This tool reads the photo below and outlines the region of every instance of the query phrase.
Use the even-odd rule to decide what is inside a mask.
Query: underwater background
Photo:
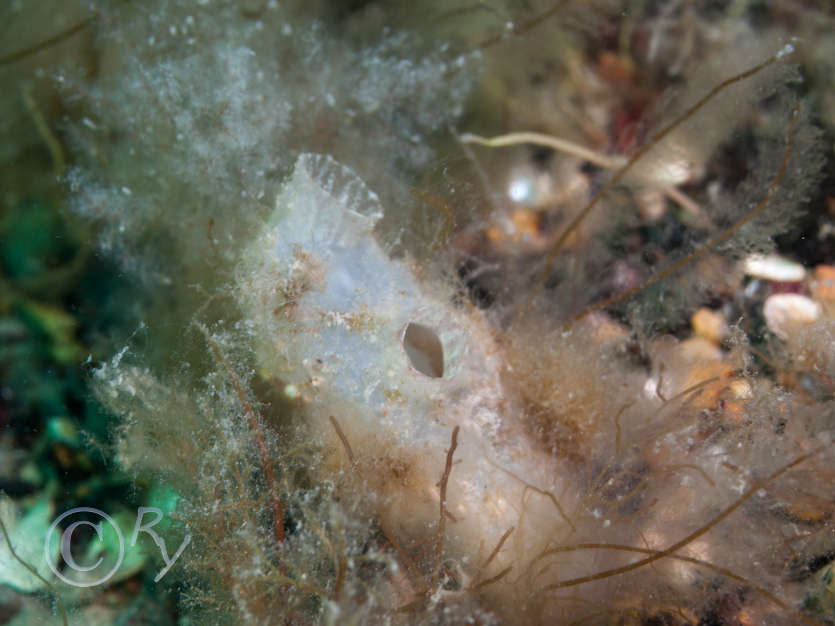
[[[7,0],[0,13],[0,624],[575,624],[684,625],[835,624],[835,13],[830,0],[521,0],[517,1],[211,0]]]

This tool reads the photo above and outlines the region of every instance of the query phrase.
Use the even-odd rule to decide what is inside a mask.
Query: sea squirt
[[[374,237],[373,228],[384,212],[376,195],[350,170],[326,155],[302,154],[298,159],[293,173],[277,195],[275,211],[262,234],[249,248],[239,274],[239,295],[246,312],[255,324],[263,373],[290,386],[302,400],[316,430],[337,456],[344,453],[330,421],[335,417],[354,453],[365,487],[379,495],[379,512],[401,538],[430,536],[438,527],[442,475],[454,427],[460,430],[446,489],[447,530],[445,556],[461,563],[482,563],[510,529],[515,529],[504,551],[491,559],[489,571],[493,574],[542,550],[545,541],[568,537],[572,528],[552,493],[568,498],[551,458],[536,450],[505,415],[514,409],[501,383],[502,356],[481,313],[455,301],[452,288],[419,282],[406,259],[393,259]]]

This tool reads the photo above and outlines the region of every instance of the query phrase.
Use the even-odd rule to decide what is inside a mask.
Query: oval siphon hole
[[[417,323],[412,322],[407,325],[403,338],[403,346],[412,367],[426,376],[438,378],[443,376],[443,346],[436,332],[430,327]]]

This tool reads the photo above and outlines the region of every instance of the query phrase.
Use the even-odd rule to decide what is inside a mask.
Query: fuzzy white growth
[[[265,373],[297,388],[323,434],[332,435],[329,416],[336,416],[360,459],[408,465],[408,476],[393,489],[382,474],[371,479],[389,498],[385,508],[400,527],[424,532],[438,521],[439,483],[452,428],[460,426],[460,441],[448,487],[447,507],[454,517],[452,551],[482,559],[511,526],[518,526],[526,488],[519,475],[539,490],[553,490],[554,465],[538,457],[500,414],[507,409],[499,375],[501,361],[481,315],[453,305],[450,291],[430,291],[414,277],[407,262],[390,258],[371,233],[382,212],[378,199],[353,173],[327,156],[304,154],[298,159],[294,173],[278,195],[275,212],[263,235],[252,246],[242,267],[240,293],[248,313],[255,320]],[[547,525],[566,526],[548,502]],[[438,340],[443,354],[439,365]]]

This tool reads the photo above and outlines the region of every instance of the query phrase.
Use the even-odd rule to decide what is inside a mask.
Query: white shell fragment
[[[798,294],[775,294],[766,299],[764,306],[764,315],[768,328],[776,335],[786,341],[797,328],[813,323],[818,320],[822,313],[820,304],[805,296]]]
[[[784,258],[777,255],[764,255],[756,254],[748,257],[745,261],[745,273],[751,276],[777,282],[799,282],[804,280],[806,276],[806,271],[804,267],[798,263]]]

